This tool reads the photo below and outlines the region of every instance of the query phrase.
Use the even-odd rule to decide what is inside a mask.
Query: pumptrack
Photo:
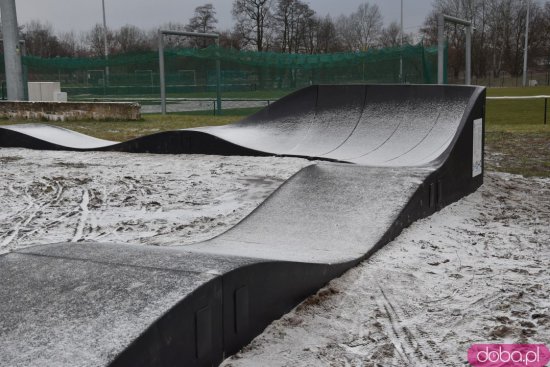
[[[0,366],[215,366],[255,338],[264,328],[328,282],[366,258],[398,235],[403,228],[474,191],[483,183],[484,87],[398,85],[350,85],[346,86],[312,86],[293,93],[252,116],[232,125],[164,132],[121,143],[101,140],[56,127],[36,124],[0,126],[0,146],[83,151],[92,150],[181,154],[194,153],[229,155],[275,155],[305,157],[323,161],[298,171],[245,219],[225,233],[209,241],[176,248],[163,248],[101,243],[63,243],[31,247],[0,256]]]

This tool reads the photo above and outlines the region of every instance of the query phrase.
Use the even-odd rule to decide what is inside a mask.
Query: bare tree
[[[278,0],[274,16],[276,27],[275,27],[278,32],[279,46],[280,51],[290,53],[299,51],[300,43],[304,40],[303,33],[307,26],[307,24],[315,14],[309,5],[299,0]]]
[[[484,77],[492,70],[494,78],[504,71],[518,77],[522,72],[526,11],[526,2],[514,0],[434,0],[434,11],[429,15],[422,30],[426,41],[435,43],[437,36],[437,14],[443,13],[470,20],[474,23],[475,29],[473,36],[473,72],[475,76]],[[529,40],[530,65],[532,65],[548,54],[547,36],[549,17],[544,15],[544,8],[535,2],[531,2],[531,22]],[[463,28],[459,26],[448,25],[445,32],[449,47],[449,69],[456,78],[464,68],[464,37]]]
[[[547,1],[541,9],[540,16],[542,19],[540,28],[537,33],[541,35],[546,35],[550,34],[550,2]],[[537,61],[541,64],[546,64],[547,70],[550,65],[550,37],[544,37],[540,45],[540,54],[536,56],[540,59]]]
[[[312,53],[315,48],[315,44],[314,40],[318,26],[318,20],[315,16],[315,11],[306,3],[299,1],[297,3],[297,15],[295,19],[295,26],[296,30],[294,36],[294,40],[290,40],[294,48],[294,52],[300,52],[302,47],[306,53]]]
[[[342,51],[342,46],[339,41],[335,25],[329,14],[324,18],[319,20],[319,24],[317,32],[317,42],[318,52],[325,53],[335,52]]]
[[[73,30],[69,32],[64,32],[60,33],[58,37],[60,45],[63,51],[63,56],[72,57],[81,57],[86,56],[86,51],[79,38]]]
[[[264,44],[266,40],[266,30],[271,14],[272,0],[235,0],[233,4],[232,14],[237,22],[236,27],[237,32],[241,33],[249,42],[255,46],[258,51],[262,51],[265,49]]]
[[[401,30],[400,25],[396,22],[392,22],[380,32],[379,45],[382,47],[399,47],[401,44]],[[403,36],[403,43],[407,44],[411,43],[412,36],[405,34]]]
[[[221,32],[220,33],[220,47],[225,48],[240,50],[246,47],[246,42],[243,35],[236,30],[226,30]]]
[[[25,40],[27,51],[30,55],[48,58],[59,56],[66,56],[63,51],[58,39],[53,30],[53,26],[49,23],[43,23],[37,20],[32,20],[23,27],[23,35]]]
[[[306,17],[300,25],[300,39],[302,40],[297,43],[302,44],[303,52],[311,54],[316,53],[318,48],[317,36],[320,23],[320,20],[316,17],[314,15]]]
[[[327,15],[324,19],[315,15],[315,11],[309,7],[309,5],[299,0],[280,0],[277,5],[275,16],[276,24],[275,28],[278,34],[277,40],[278,44],[276,50],[291,53],[324,53],[341,51],[342,47],[338,39],[335,25],[331,17]]]
[[[279,47],[280,51],[285,52],[290,52],[288,45],[291,37],[292,27],[293,23],[292,21],[294,13],[295,5],[298,0],[279,0],[276,6],[275,17],[278,30],[280,33],[280,43]]]
[[[339,41],[340,41],[346,50],[353,50],[357,49],[356,45],[355,36],[355,30],[351,20],[351,17],[346,15],[340,15],[336,20],[335,25]]]
[[[194,16],[190,18],[189,23],[185,26],[185,30],[189,32],[211,33],[215,32],[218,21],[215,16],[216,12],[212,4],[209,3],[195,8]],[[212,40],[204,38],[194,38],[189,41],[195,47],[205,47],[212,43]]]
[[[365,50],[375,44],[383,25],[382,16],[378,6],[376,5],[370,5],[368,2],[360,5],[357,11],[352,14],[352,18],[353,24],[355,24],[357,28],[357,38],[360,48]]]
[[[105,56],[104,39],[103,35],[105,31],[103,25],[99,24],[95,24],[92,29],[83,35],[83,41],[89,50],[92,56],[103,57]],[[107,43],[110,54],[114,53],[114,35],[112,31],[108,29],[107,32]]]
[[[149,50],[153,47],[152,46],[144,31],[132,25],[125,25],[115,32],[114,38],[116,50],[116,52],[122,53],[139,52]]]
[[[378,6],[367,3],[363,3],[358,7],[357,11],[348,16],[343,15],[338,18],[336,25],[341,41],[348,49],[356,51],[359,50],[365,50],[376,45],[378,39],[383,25],[382,16]]]
[[[164,36],[165,48],[183,48],[192,46],[191,41],[188,37],[172,36]],[[174,22],[170,22],[162,25],[162,29],[166,30],[177,31],[186,31],[186,25],[180,23]],[[156,39],[156,30],[154,36]]]

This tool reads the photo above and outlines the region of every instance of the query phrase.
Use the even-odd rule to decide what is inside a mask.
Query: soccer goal
[[[196,74],[195,70],[178,70],[177,73],[178,77],[178,81],[182,83],[182,85],[187,86],[196,86]]]
[[[89,85],[96,86],[100,86],[104,87],[105,85],[105,70],[100,69],[98,70],[87,70],[87,76],[86,85],[89,86]]]
[[[142,85],[153,86],[153,80],[154,82],[153,75],[153,71],[151,70],[135,70],[134,75],[135,73],[135,81],[136,85]]]
[[[135,85],[141,87],[150,87],[151,89],[151,93],[154,93],[154,79],[153,70],[141,70],[137,69],[139,70],[135,70],[134,75]]]
[[[472,43],[473,23],[470,21],[461,19],[446,15],[442,13],[438,15],[438,84],[444,84],[444,77],[445,73],[444,68],[445,34],[445,23],[451,23],[461,25],[465,27],[465,70],[465,85],[471,85],[471,75]]]
[[[181,32],[166,30],[159,30],[158,33],[159,68],[160,89],[161,101],[161,113],[166,115],[166,86],[165,71],[164,48],[164,37],[172,35],[175,36],[191,37],[208,38],[215,39],[216,44],[219,48],[219,34],[211,33]],[[221,114],[222,109],[221,90],[221,77],[220,62],[219,58],[216,62],[216,72],[217,76],[216,81],[216,110],[218,115]]]

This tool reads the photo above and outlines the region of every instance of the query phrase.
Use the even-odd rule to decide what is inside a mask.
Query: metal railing
[[[214,115],[218,115],[217,108],[217,102],[216,98],[166,98],[167,103],[166,106],[168,112],[194,112],[211,110]],[[236,109],[259,108],[267,107],[278,99],[250,99],[228,98],[223,100],[224,105],[233,107],[227,107],[227,109]],[[157,113],[161,112],[158,105],[151,103],[157,101],[154,99],[144,100],[148,103],[142,105],[142,113]],[[184,106],[189,103],[188,107]]]

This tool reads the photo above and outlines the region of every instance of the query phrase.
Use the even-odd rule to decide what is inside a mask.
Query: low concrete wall
[[[140,105],[136,103],[86,102],[19,102],[2,101],[0,104],[0,118],[4,118],[21,120],[21,119],[49,121],[106,120],[134,121],[141,119]]]

